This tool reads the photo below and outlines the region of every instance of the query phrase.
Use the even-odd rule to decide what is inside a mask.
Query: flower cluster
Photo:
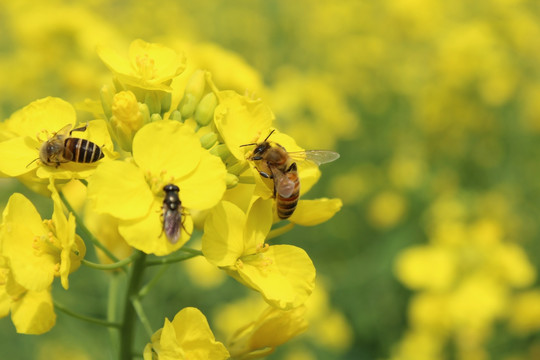
[[[90,267],[128,272],[127,314],[137,313],[151,338],[144,351],[144,359],[191,358],[253,358],[263,356],[305,329],[304,304],[314,289],[315,268],[307,253],[297,246],[272,244],[272,239],[297,225],[310,226],[329,220],[342,207],[339,199],[304,200],[303,195],[320,179],[318,164],[310,160],[292,138],[274,128],[272,110],[260,100],[228,90],[219,90],[208,71],[194,69],[191,74],[184,74],[186,60],[183,55],[162,45],[137,40],[131,43],[127,57],[105,46],[98,49],[99,56],[114,75],[113,83],[101,89],[101,109],[92,108],[96,119],[82,123],[77,121],[74,107],[60,98],[48,98],[37,100],[14,114],[2,125],[0,174],[18,179],[30,188],[52,198],[54,205],[53,219],[43,222],[30,201],[20,193],[12,195],[4,211],[0,236],[0,264],[2,268],[2,315],[11,310],[13,321],[20,333],[44,333],[54,325],[54,308],[63,309],[61,305],[53,305],[50,289],[54,276],[60,277],[63,288],[68,289],[68,274],[77,269],[81,261]],[[153,333],[139,302],[146,293],[139,287],[144,269],[151,264],[180,261],[202,254],[210,264],[222,270],[245,286],[260,293],[269,307],[260,317],[233,337],[226,347],[215,339],[203,314],[198,309],[186,307],[177,314],[172,322],[166,319],[163,328]],[[301,199],[287,203],[292,216],[283,222],[278,216],[278,199],[282,193],[280,183],[285,177],[297,189]],[[108,323],[121,328],[121,358],[131,357],[132,325],[127,317],[123,323]],[[281,150],[282,168],[263,157],[252,156],[259,142]],[[86,245],[76,231],[99,250],[100,264],[84,259]],[[193,237],[202,240],[202,251],[184,246]],[[265,332],[265,341],[252,342],[250,332]],[[281,334],[272,330],[286,322],[291,329]],[[296,152],[301,160],[289,158],[289,152]]]

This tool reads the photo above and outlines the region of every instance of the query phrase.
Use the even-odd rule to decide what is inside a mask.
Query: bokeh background
[[[110,45],[125,50],[134,38],[158,42],[185,52],[191,67],[209,68],[218,87],[256,94],[271,106],[277,117],[277,126],[306,148],[339,150],[342,159],[323,168],[323,178],[306,197],[341,197],[345,206],[331,221],[313,228],[297,228],[277,240],[304,248],[315,262],[319,281],[308,318],[312,325],[306,333],[279,349],[270,359],[383,359],[406,360],[468,359],[540,359],[540,291],[536,274],[540,264],[540,162],[540,7],[535,0],[450,1],[420,0],[294,0],[107,1],[103,0],[34,2],[0,0],[0,119],[34,100],[47,96],[60,96],[82,109],[98,97],[101,85],[110,83],[110,75],[95,53],[96,45]],[[184,306],[197,306],[206,314],[217,337],[241,314],[255,307],[252,295],[235,282],[208,270],[202,259],[171,267],[144,303],[155,330]],[[0,358],[20,359],[75,359],[112,359],[107,330],[58,314],[57,326],[40,337],[17,335],[8,317],[0,321]],[[53,289],[55,299],[81,312],[97,316],[105,313],[108,274],[84,268],[71,275],[70,290]],[[49,203],[12,180],[1,180],[1,207],[15,190],[32,197],[46,218],[51,212]],[[138,334],[142,349],[145,334]]]

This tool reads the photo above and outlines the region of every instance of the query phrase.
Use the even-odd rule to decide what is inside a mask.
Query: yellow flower
[[[52,220],[42,221],[40,215],[30,201],[21,194],[16,193],[11,196],[3,213],[2,242],[2,253],[7,260],[15,281],[28,290],[41,291],[48,288],[51,284],[55,276],[61,277],[62,286],[66,289],[68,288],[68,275],[79,267],[81,259],[85,256],[85,247],[81,238],[75,234],[75,219],[71,213],[67,219],[62,211],[60,200],[53,187],[49,187],[53,192],[54,210]]]
[[[74,108],[68,103],[58,98],[49,97],[35,101],[13,114],[6,124],[5,131],[9,133],[10,138],[0,143],[0,158],[4,159],[0,164],[0,171],[8,176],[19,177],[29,174],[36,182],[51,177],[61,179],[84,178],[90,175],[100,161],[96,163],[89,163],[83,164],[71,161],[61,164],[57,167],[44,164],[40,161],[40,150],[45,142],[53,137],[55,133],[61,130],[68,124],[75,128],[76,118]],[[106,123],[102,120],[88,121],[88,127],[85,131],[75,132],[72,136],[89,140],[104,149],[108,147],[112,152],[113,146],[108,133]]]
[[[189,307],[183,309],[177,313],[172,322],[166,318],[163,328],[158,330],[151,338],[151,343],[147,344],[143,353],[144,360],[207,360],[212,360],[227,359],[231,356],[225,347],[221,342],[216,341],[204,315],[196,308]]]
[[[147,124],[136,133],[133,142],[133,162],[115,161],[101,164],[89,180],[88,197],[93,200],[94,212],[108,214],[119,220],[118,230],[128,244],[144,252],[159,255],[169,254],[182,246],[189,238],[193,228],[193,220],[189,213],[190,209],[203,210],[213,207],[221,198],[225,190],[225,180],[226,170],[221,160],[202,148],[198,139],[190,127],[176,121],[164,120]],[[180,189],[179,197],[183,208],[183,227],[179,242],[171,243],[164,234],[161,217],[164,196],[163,187],[168,184],[176,184]]]
[[[98,48],[98,54],[107,67],[116,75],[121,83],[138,88],[149,90],[159,90],[167,92],[172,92],[170,85],[172,79],[182,73],[185,68],[186,60],[184,56],[177,53],[173,50],[160,44],[148,43],[142,40],[138,39],[133,41],[130,45],[128,59],[119,55],[112,49],[104,47]]]
[[[509,324],[511,329],[518,334],[524,334],[536,332],[540,329],[540,290],[536,289],[533,289],[520,294],[516,296],[510,309]]]
[[[224,200],[212,210],[206,220],[202,242],[202,250],[206,258],[213,264],[227,271],[229,275],[245,285],[261,293],[267,302],[272,305],[284,309],[289,309],[302,305],[312,292],[315,278],[315,269],[308,255],[300,248],[288,245],[276,245],[270,246],[264,242],[272,223],[272,201],[255,198],[247,214],[234,204]]]
[[[232,155],[239,161],[244,162],[246,161],[245,155],[246,151],[241,145],[258,141],[261,137],[265,137],[269,134],[269,130],[274,117],[269,107],[260,100],[253,100],[245,96],[242,96],[231,90],[215,92],[219,102],[214,113],[214,121],[216,127]]]
[[[232,357],[236,359],[251,359],[263,357],[268,355],[275,351],[276,347],[285,343],[306,330],[308,326],[308,322],[303,318],[306,310],[303,305],[290,310],[284,310],[270,306],[259,315],[256,320],[239,328],[228,342],[228,347]]]
[[[122,91],[115,94],[112,101],[110,122],[111,128],[119,144],[124,151],[132,151],[132,141],[135,134],[143,125],[149,121],[148,107],[144,104],[139,103],[134,93],[130,91]]]
[[[18,333],[29,334],[41,334],[50,330],[55,323],[56,316],[53,310],[52,300],[50,292],[50,288],[38,291],[28,290],[16,283],[4,257],[0,256],[0,318],[5,317],[11,312],[12,321]]]

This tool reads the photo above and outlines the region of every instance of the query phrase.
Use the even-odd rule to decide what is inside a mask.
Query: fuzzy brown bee
[[[77,131],[86,131],[87,125],[69,131],[73,125],[69,124],[57,132],[48,140],[43,143],[40,149],[39,158],[44,164],[57,167],[62,163],[72,162],[85,163],[93,163],[104,157],[103,153],[100,147],[94,143],[85,139],[71,137],[72,132]]]
[[[256,168],[261,176],[272,179],[274,184],[274,196],[276,199],[277,214],[280,219],[287,219],[292,215],[296,208],[298,202],[300,189],[300,184],[297,167],[297,162],[302,161],[314,162],[318,165],[333,161],[339,158],[339,153],[325,150],[311,150],[295,152],[287,152],[285,148],[279,144],[269,142],[268,139],[275,130],[274,130],[260,143],[254,143],[242,145],[247,146],[255,145],[255,148],[248,158],[248,160],[259,162],[260,168]]]

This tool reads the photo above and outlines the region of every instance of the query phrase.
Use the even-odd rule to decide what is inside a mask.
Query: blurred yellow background
[[[124,51],[134,38],[158,42],[186,53],[189,69],[210,69],[217,87],[260,96],[275,112],[279,129],[292,135],[303,148],[339,150],[342,159],[323,168],[322,180],[306,197],[342,197],[345,206],[332,221],[313,228],[296,228],[278,241],[303,247],[313,259],[320,280],[313,300],[309,331],[278,350],[270,359],[366,359],[429,360],[540,359],[540,290],[536,276],[540,261],[540,180],[540,6],[533,0],[456,1],[414,0],[348,0],[334,1],[300,0],[103,1],[22,1],[0,1],[0,114],[2,119],[37,98],[59,96],[78,106],[83,120],[92,100],[98,100],[100,87],[111,82],[109,73],[96,54],[96,45],[108,45]],[[182,306],[200,306],[214,328],[223,328],[234,319],[234,312],[251,306],[234,285],[197,281],[205,266],[189,263],[169,270],[171,277],[147,303],[155,327]],[[1,358],[48,359],[52,350],[59,359],[109,359],[106,331],[60,315],[56,328],[41,337],[16,335],[8,318],[0,321],[0,352]],[[97,316],[105,311],[106,275],[84,272],[75,274],[69,294],[55,288],[55,298]],[[29,192],[16,183],[4,180],[0,189],[2,206],[13,191]],[[185,293],[176,294],[168,284],[185,282]]]

